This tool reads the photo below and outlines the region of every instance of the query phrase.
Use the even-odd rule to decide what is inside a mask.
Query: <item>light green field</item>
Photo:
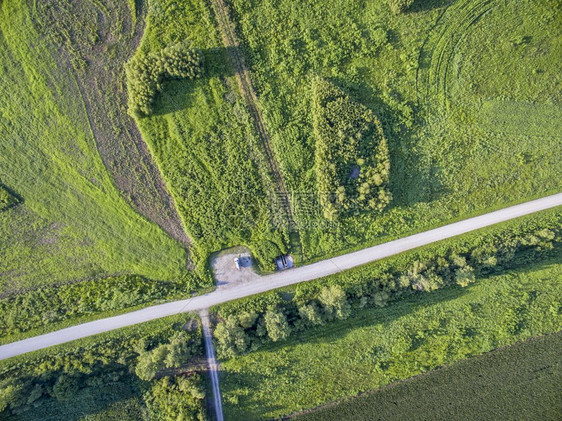
[[[22,204],[0,213],[0,295],[32,287],[120,273],[135,273],[158,279],[175,279],[185,271],[187,256],[182,246],[154,224],[137,214],[118,192],[98,153],[83,99],[71,66],[61,59],[61,54],[40,30],[37,11],[25,2],[7,0],[0,4],[0,181],[24,200]],[[121,141],[117,135],[115,142]]]
[[[396,236],[442,224],[447,221],[560,190],[562,177],[562,139],[560,130],[562,95],[562,8],[559,0],[538,1],[492,0],[415,1],[410,12],[397,16],[391,15],[386,1],[332,1],[328,8],[323,1],[309,0],[297,3],[289,0],[252,2],[241,0],[228,0],[251,67],[260,102],[281,168],[290,190],[298,194],[294,200],[295,218],[305,226],[301,233],[305,258],[313,259],[363,244],[381,242],[385,236]],[[315,141],[310,110],[312,101],[311,80],[316,75],[329,79],[374,111],[381,121],[389,144],[391,164],[389,189],[395,198],[382,214],[365,212],[339,220],[339,225],[330,230],[309,228],[310,214],[300,211],[302,192],[316,194],[317,186],[314,169]]]

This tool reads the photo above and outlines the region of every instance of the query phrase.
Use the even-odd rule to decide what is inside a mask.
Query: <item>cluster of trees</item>
[[[314,130],[316,141],[315,164],[320,205],[326,218],[333,221],[343,212],[369,210],[382,211],[391,201],[392,196],[388,188],[390,165],[388,146],[379,121],[373,112],[360,103],[354,101],[340,89],[324,79],[316,78],[313,83],[313,108]]]
[[[534,261],[555,247],[562,247],[562,227],[558,225],[547,228],[537,228],[524,232],[509,232],[488,238],[477,244],[442,251],[435,257],[410,261],[406,265],[371,269],[367,267],[334,277],[331,284],[320,287],[317,283],[298,285],[291,300],[284,299],[279,293],[274,292],[221,307],[218,315],[220,320],[214,332],[220,358],[226,358],[258,348],[266,342],[283,340],[295,331],[300,331],[337,319],[346,319],[351,314],[353,307],[362,308],[366,306],[381,307],[405,295],[433,291],[446,286],[455,285],[465,287],[474,282],[477,277],[505,270],[516,265]]]
[[[71,318],[107,311],[119,310],[150,302],[188,293],[196,288],[198,284],[198,277],[189,271],[183,281],[173,282],[156,281],[135,275],[127,275],[94,280],[54,287],[46,287],[9,297],[0,300],[0,336],[6,336],[27,331]]]
[[[156,354],[164,355],[164,361],[158,368],[185,366],[189,358],[203,355],[201,330],[186,332],[183,328],[183,323],[171,324],[168,319],[168,325],[160,323],[156,329],[146,326],[126,335],[118,332],[112,332],[111,336],[87,345],[70,345],[64,348],[10,364],[3,365],[0,374],[0,419],[9,414],[15,415],[44,404],[49,407],[52,399],[69,403],[84,389],[92,391],[117,383],[130,385],[130,389],[143,391],[142,398],[153,420],[205,419],[204,398],[204,386],[201,377],[195,373],[186,374],[178,370],[161,373],[155,378],[156,373],[147,376],[147,361],[155,359]],[[179,413],[186,417],[179,418]]]
[[[196,374],[192,376],[184,376],[168,377],[155,381],[150,391],[145,394],[144,399],[147,406],[149,419],[153,421],[174,421],[185,420],[202,421],[206,419],[205,413],[202,411],[201,404],[205,397],[204,389],[202,387],[202,380],[200,375]]]
[[[19,201],[17,197],[13,195],[4,187],[0,184],[0,211],[2,211],[14,206],[19,203]]]
[[[193,49],[182,43],[167,47],[156,53],[139,54],[132,58],[126,67],[126,71],[129,94],[129,112],[138,117],[147,116],[151,114],[154,97],[162,88],[164,81],[174,79],[193,79],[198,77],[202,74],[203,60],[201,53],[197,50]]]
[[[167,368],[171,368],[178,367],[185,363],[190,357],[201,353],[201,340],[197,341],[192,338],[188,340],[183,332],[175,332],[167,343],[163,343],[152,349],[140,353],[136,367],[135,372],[140,379],[148,381],[153,379],[157,373]]]
[[[414,0],[388,0],[388,4],[392,12],[397,15],[400,14],[405,13],[411,6],[414,2]]]

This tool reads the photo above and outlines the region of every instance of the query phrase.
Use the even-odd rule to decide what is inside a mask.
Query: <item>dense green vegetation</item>
[[[91,316],[98,314],[116,311],[175,297],[185,297],[194,283],[192,277],[188,275],[183,281],[156,281],[133,275],[125,275],[51,287],[44,287],[6,298],[0,300],[0,342],[10,342],[10,336],[26,332],[32,335],[44,330],[55,330],[60,322]]]
[[[325,218],[334,221],[340,212],[352,210],[355,214],[362,210],[381,211],[387,206],[392,197],[388,190],[390,166],[387,144],[380,123],[371,111],[362,105],[353,101],[343,92],[329,82],[321,79],[316,79],[313,84],[314,118],[314,133],[316,138],[315,151],[315,164],[318,187],[319,199]]]
[[[248,112],[239,94],[227,51],[224,47],[215,27],[209,3],[199,0],[190,0],[180,3],[170,0],[149,2],[146,30],[136,56],[141,57],[156,53],[179,40],[202,52],[205,68],[202,77],[194,80],[176,80],[166,83],[154,102],[150,116],[136,120],[177,204],[182,219],[193,244],[193,256],[198,269],[203,269],[211,252],[230,246],[244,244],[249,246],[262,266],[269,269],[275,257],[285,250],[288,241],[283,225],[278,230],[275,223],[276,211],[276,197],[265,153],[256,135]]]
[[[56,45],[58,31],[49,32],[49,20],[53,13],[44,2],[24,2],[8,0],[0,2],[0,157],[0,180],[25,200],[22,204],[0,213],[0,294],[4,296],[25,289],[75,280],[96,278],[125,273],[132,273],[158,280],[171,280],[182,276],[186,269],[186,253],[182,246],[167,235],[163,230],[134,211],[117,189],[98,152],[98,131],[89,118],[86,101],[75,76],[81,67],[69,64],[85,61],[67,59],[67,54]],[[60,12],[57,23],[61,32],[67,33],[69,43],[80,34],[66,32],[71,18],[78,20],[77,15]],[[103,18],[95,14],[90,23],[82,26],[89,28]],[[113,133],[113,143],[120,143],[118,134]],[[109,119],[115,109],[104,114]],[[110,90],[104,90],[103,94],[112,95]]]
[[[144,419],[157,420],[206,420],[204,405],[204,386],[201,376],[195,371],[202,352],[201,333],[199,329],[188,331],[184,329],[186,317],[182,315],[123,329],[0,362],[0,418],[8,420],[64,419],[69,420],[102,420],[115,419],[136,421]]]
[[[232,358],[222,363],[223,376],[221,386],[223,394],[226,418],[251,420],[277,417],[357,394],[473,356],[535,336],[560,331],[562,324],[560,309],[562,293],[562,274],[561,255],[559,250],[557,255],[549,260],[498,275],[481,278],[468,288],[446,288],[430,294],[415,294],[385,308],[368,308],[354,311],[354,317],[301,331],[285,342],[272,344],[249,354]]]
[[[300,226],[304,257],[309,259],[439,225],[447,221],[560,190],[562,177],[560,114],[561,105],[562,9],[560,0],[421,1],[413,3],[405,14],[394,15],[386,0],[333,0],[328,9],[321,0],[270,0],[262,1],[228,0],[249,63],[263,113],[282,174],[290,191],[296,195],[293,203],[295,219]],[[315,169],[317,137],[311,112],[314,102],[314,92],[309,81],[318,76],[330,81],[373,112],[381,122],[388,144],[391,167],[389,185],[393,200],[383,213],[365,212],[344,216],[329,229],[314,220],[322,212],[320,203],[314,206],[303,192],[315,195],[321,188]]]
[[[465,420],[479,420],[493,418],[497,420],[556,420],[562,411],[562,404],[559,398],[559,386],[562,381],[562,362],[560,352],[562,345],[562,334],[559,333],[521,343],[457,363],[453,365],[374,392],[309,413],[294,417],[295,420],[311,421],[350,420],[360,421],[373,419],[392,420],[417,419],[420,415],[435,420],[449,420],[461,417]]]
[[[20,202],[20,200],[12,193],[6,188],[0,184],[0,211],[3,211],[8,209],[14,206]]]
[[[219,356],[228,358],[237,354],[260,348],[264,344],[285,339],[292,333],[304,331],[331,321],[349,318],[353,309],[385,307],[389,304],[420,293],[435,291],[451,285],[465,287],[474,282],[476,278],[502,272],[518,266],[531,263],[550,255],[560,258],[562,251],[562,213],[550,212],[510,227],[495,227],[487,234],[454,240],[409,253],[312,282],[308,282],[289,289],[290,293],[275,291],[223,305],[218,310],[220,320],[215,331]]]
[[[201,75],[202,69],[202,57],[199,52],[193,50],[182,44],[177,44],[167,47],[156,53],[135,56],[127,65],[127,77],[129,96],[129,112],[138,117],[149,115],[152,110],[152,103],[157,92],[162,90],[164,81],[172,79],[192,79]]]
[[[405,12],[410,8],[414,1],[415,0],[388,0],[388,4],[391,10],[394,14],[400,14]]]

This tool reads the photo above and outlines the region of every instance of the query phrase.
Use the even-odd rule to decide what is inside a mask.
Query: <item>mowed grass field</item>
[[[523,342],[457,363],[453,365],[374,392],[292,418],[301,421],[358,420],[393,420],[416,419],[449,420],[453,419],[474,420],[490,419],[501,420],[557,420],[562,410],[559,388],[562,378],[562,359],[560,353],[562,346],[562,333],[555,334]]]
[[[21,199],[19,204],[0,212],[0,295],[13,293],[23,289],[120,273],[136,273],[155,279],[177,279],[186,270],[187,256],[184,247],[156,225],[137,213],[118,191],[99,154],[84,99],[75,76],[76,68],[66,61],[65,54],[52,42],[46,24],[40,19],[48,20],[44,11],[35,9],[36,3],[7,0],[0,5],[0,182]],[[127,137],[114,132],[113,143],[128,142]],[[71,15],[67,14],[59,20],[62,26]],[[132,16],[129,9],[126,16]]]
[[[407,378],[532,337],[561,331],[562,320],[559,310],[562,291],[562,269],[560,252],[549,260],[504,274],[477,280],[475,284],[467,288],[449,288],[408,298],[384,308],[359,310],[350,318],[296,334],[285,341],[245,355],[232,358],[222,363],[221,388],[224,400],[225,415],[226,419],[265,419],[279,417],[359,394]]]
[[[329,8],[323,1],[260,1],[228,0],[250,66],[260,102],[281,170],[289,188],[295,195],[293,202],[295,217],[303,226],[301,234],[304,257],[310,259],[431,227],[452,219],[464,217],[560,190],[562,171],[561,107],[562,103],[562,3],[558,0],[533,1],[465,0],[451,1],[417,0],[407,13],[396,16],[391,13],[385,0],[332,1]],[[310,200],[318,192],[314,168],[315,142],[311,112],[312,96],[311,82],[316,75],[326,78],[349,93],[351,97],[372,109],[382,123],[390,152],[390,189],[394,199],[383,213],[366,212],[342,217],[331,230],[311,219]]]

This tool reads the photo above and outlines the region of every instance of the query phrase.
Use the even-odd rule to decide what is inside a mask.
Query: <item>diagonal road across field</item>
[[[275,289],[320,278],[372,262],[422,246],[533,213],[562,205],[562,193],[513,206],[389,242],[308,265],[261,277],[251,281],[235,283],[200,296],[150,307],[118,316],[97,320],[38,336],[0,346],[0,360],[97,334],[184,312],[203,310],[215,305]]]

